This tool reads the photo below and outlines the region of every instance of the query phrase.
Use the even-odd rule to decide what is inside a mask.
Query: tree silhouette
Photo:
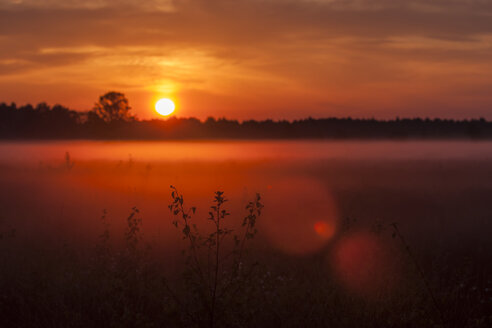
[[[344,118],[333,117],[316,119],[312,118],[290,121],[275,121],[270,119],[261,121],[252,120],[240,121],[209,117],[204,122],[194,118],[179,118],[173,117],[166,120],[139,120],[130,114],[130,107],[124,94],[116,92],[109,92],[99,98],[93,109],[87,112],[79,112],[57,104],[52,107],[45,103],[35,105],[27,104],[22,106],[0,102],[0,140],[7,139],[67,139],[82,138],[105,139],[139,139],[146,140],[183,139],[308,139],[313,138],[330,139],[465,139],[492,140],[492,121],[488,121],[484,118],[465,120],[419,118],[397,118],[393,120],[359,119],[350,117]]]
[[[107,122],[122,121],[130,121],[135,118],[130,114],[131,107],[129,105],[129,101],[123,93],[111,91],[99,97],[99,101],[95,104],[93,110],[95,114],[100,117],[103,121]]]

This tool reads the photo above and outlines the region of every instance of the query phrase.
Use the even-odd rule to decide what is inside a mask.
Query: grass
[[[147,243],[141,229],[146,221],[137,208],[132,209],[126,219],[126,228],[122,236],[114,236],[105,210],[100,220],[102,227],[96,246],[86,249],[67,244],[60,248],[43,247],[35,248],[21,240],[22,234],[6,224],[0,225],[0,310],[0,327],[295,327],[490,327],[492,323],[492,292],[490,254],[486,249],[463,254],[454,253],[445,248],[435,248],[422,252],[425,245],[413,245],[406,238],[405,225],[383,222],[367,222],[345,218],[338,233],[323,249],[307,256],[290,256],[267,247],[256,235],[263,209],[262,199],[258,194],[246,205],[244,217],[229,214],[227,207],[228,202],[223,192],[218,191],[214,194],[207,218],[196,216],[196,208],[187,206],[182,195],[172,186],[170,209],[177,232],[183,239],[183,260],[167,260],[155,246]],[[385,253],[401,269],[396,284],[390,285],[392,271],[382,267],[372,268],[383,282],[363,291],[349,288],[336,273],[336,265],[330,260],[337,247],[362,231],[371,239],[386,246]],[[355,267],[361,270],[361,274],[370,269]]]
[[[194,324],[202,326],[216,327],[223,317],[225,313],[230,312],[229,306],[244,293],[250,283],[254,283],[250,279],[254,274],[255,266],[244,263],[244,255],[247,251],[246,242],[252,239],[256,233],[256,220],[261,214],[263,206],[260,195],[256,194],[255,199],[246,205],[247,214],[241,223],[242,231],[235,231],[227,226],[226,221],[230,214],[225,208],[227,200],[222,191],[216,191],[209,213],[208,221],[212,224],[213,228],[211,232],[207,234],[202,233],[191,220],[196,210],[195,206],[185,210],[183,197],[174,186],[171,186],[173,202],[169,207],[172,214],[177,218],[172,223],[181,230],[184,239],[188,241],[186,256],[186,268],[183,274],[183,280],[186,285],[186,289],[191,293],[190,297],[197,296],[199,301],[197,305],[185,306],[186,299],[180,298],[179,294],[172,292],[170,286],[167,286],[177,305],[183,309]],[[190,311],[189,309],[198,305],[199,311]],[[233,235],[233,243],[229,240]]]

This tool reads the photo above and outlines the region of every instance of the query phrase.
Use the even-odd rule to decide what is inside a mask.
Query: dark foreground
[[[492,323],[492,211],[490,207],[492,171],[488,162],[455,162],[425,161],[346,163],[332,161],[279,168],[276,163],[170,164],[154,166],[150,175],[160,193],[156,196],[150,184],[135,201],[141,212],[126,205],[125,188],[117,183],[124,177],[133,186],[146,177],[147,165],[136,163],[105,169],[109,164],[76,163],[74,167],[24,169],[4,167],[0,176],[2,184],[0,234],[0,326],[7,327],[302,327],[490,327]],[[337,207],[336,222],[322,216],[331,210],[320,190],[303,182],[309,175],[322,184],[328,181]],[[190,180],[182,180],[184,199],[183,208],[176,193],[172,202],[170,186],[159,181],[168,179],[166,172],[176,175],[185,174]],[[271,184],[259,191],[266,196],[257,204],[253,194],[234,191],[232,186],[253,183],[253,177]],[[224,185],[230,200],[209,212],[208,207],[219,205],[213,193],[203,191],[203,184]],[[89,203],[123,204],[125,215],[110,207],[106,214],[97,204],[97,216]],[[98,183],[90,187],[105,191],[93,199],[79,182]],[[183,211],[191,216],[189,230],[183,220]],[[57,197],[64,200],[62,209],[53,205]],[[149,210],[153,202],[161,206],[158,213]],[[219,231],[215,230],[217,217],[222,218]],[[284,182],[286,175],[299,177]],[[222,209],[232,213],[222,217]],[[190,208],[197,204],[196,215]],[[194,222],[202,237],[193,229]],[[166,207],[173,203],[172,212]]]

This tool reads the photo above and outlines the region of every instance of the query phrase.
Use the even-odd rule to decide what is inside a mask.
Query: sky
[[[178,117],[224,117],[232,119],[296,119],[308,117],[372,117],[384,119],[399,117],[492,118],[492,1],[488,0],[149,0],[145,1],[115,0],[0,0],[0,102],[61,104],[77,110],[90,110],[99,96],[108,91],[122,91],[128,98],[135,114],[142,119],[158,118],[153,106],[159,98],[166,97],[176,101]]]

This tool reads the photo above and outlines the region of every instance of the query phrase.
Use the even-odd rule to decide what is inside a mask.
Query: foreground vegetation
[[[183,256],[181,261],[164,259],[158,249],[146,243],[140,229],[145,222],[136,207],[131,210],[123,238],[113,235],[104,211],[101,219],[102,229],[97,245],[89,250],[67,245],[61,249],[36,248],[23,241],[13,227],[3,222],[0,226],[1,265],[0,272],[0,327],[301,327],[490,327],[492,323],[492,289],[490,265],[487,250],[477,250],[474,257],[446,253],[446,249],[433,249],[425,256],[416,253],[406,241],[404,231],[394,222],[360,222],[345,217],[332,241],[316,253],[300,257],[288,256],[264,247],[260,240],[255,240],[257,220],[261,220],[263,204],[259,195],[246,205],[246,215],[239,221],[227,212],[227,200],[221,191],[215,193],[207,221],[211,229],[201,227],[194,207],[188,207],[179,191],[172,186],[172,201],[169,208],[174,219],[173,223],[183,238]],[[364,291],[347,288],[327,266],[326,256],[337,243],[354,232],[364,230],[375,240],[391,241],[392,262],[403,268],[395,285],[387,268],[377,268],[373,286],[365,286]]]

